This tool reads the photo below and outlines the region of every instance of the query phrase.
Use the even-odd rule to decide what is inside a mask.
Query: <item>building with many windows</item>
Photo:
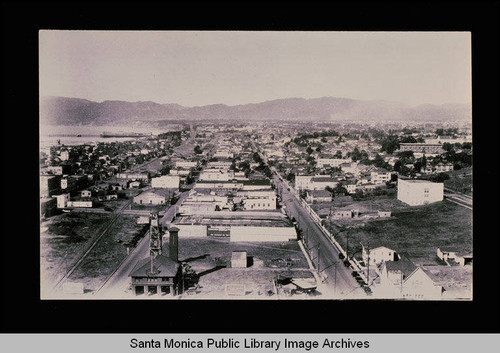
[[[441,154],[445,152],[441,144],[414,143],[400,143],[400,147],[398,151],[398,152],[402,152],[409,151],[416,153],[420,153],[428,155],[432,155]]]
[[[390,172],[383,168],[378,168],[375,170],[371,171],[370,175],[371,177],[371,182],[374,184],[385,184],[385,183],[390,181],[391,179],[391,174]]]

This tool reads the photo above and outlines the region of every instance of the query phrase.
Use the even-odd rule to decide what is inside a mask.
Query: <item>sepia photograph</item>
[[[318,300],[473,301],[472,166],[472,99],[471,32],[459,31],[242,31],[54,30],[39,30],[39,78],[40,300]]]

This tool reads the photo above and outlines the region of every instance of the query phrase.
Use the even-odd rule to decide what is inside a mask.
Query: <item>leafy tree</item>
[[[472,143],[470,142],[464,142],[461,146],[462,149],[471,150],[472,148]]]
[[[262,161],[262,159],[259,153],[258,152],[254,152],[253,155],[253,160],[257,163],[261,163]]]
[[[450,176],[446,173],[438,173],[438,174],[431,176],[430,180],[434,182],[444,182],[446,180],[450,179]]]
[[[411,136],[404,136],[400,138],[399,139],[399,143],[417,143],[417,139],[415,137]]]
[[[399,172],[402,166],[402,164],[401,159],[400,161],[399,159],[395,161],[394,165],[393,169],[394,167],[394,171]]]
[[[342,183],[339,182],[333,190],[334,194],[337,195],[343,195],[347,194],[347,190]]]
[[[381,141],[381,151],[385,151],[389,154],[393,154],[392,153],[399,148],[399,140],[397,136],[395,135],[390,135]]]
[[[401,165],[400,169],[399,170],[399,174],[406,176],[409,176],[410,175],[412,170],[414,170],[413,168],[411,169],[407,167],[405,166],[407,165]]]
[[[309,155],[306,159],[307,162],[311,164],[316,164],[315,158],[314,157]]]
[[[384,158],[377,153],[374,160],[372,161],[373,165],[379,168],[383,168],[388,170],[390,169],[390,165],[386,162],[385,162]]]
[[[366,197],[363,191],[359,189],[356,189],[354,195],[352,195],[352,197],[354,201],[358,201],[362,200]]]
[[[314,151],[313,150],[309,145],[306,150],[307,154],[311,155],[310,154]]]
[[[442,147],[445,151],[451,153],[449,152],[454,152],[454,146],[451,144],[447,142],[446,142],[442,144]]]
[[[194,148],[194,153],[197,154],[202,154],[202,150],[199,145],[196,145]]]
[[[397,155],[400,158],[398,159],[409,161],[413,161],[414,157],[413,151],[404,151],[402,152],[398,152]]]
[[[421,159],[422,166],[425,168],[427,165],[427,159],[425,155],[426,154],[424,154]]]
[[[161,174],[161,175],[165,175],[169,174],[171,169],[170,166],[165,166],[160,170]]]
[[[417,160],[414,164],[414,169],[416,172],[420,172],[422,168],[422,162],[419,160]]]

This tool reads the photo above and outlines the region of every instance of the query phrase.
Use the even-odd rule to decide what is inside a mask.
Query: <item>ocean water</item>
[[[131,137],[116,137],[104,138],[100,136],[103,132],[112,133],[132,133],[130,132],[156,135],[162,133],[173,130],[167,127],[160,129],[148,127],[148,128],[141,127],[119,126],[63,126],[59,125],[55,126],[45,125],[40,125],[39,139],[40,143],[40,150],[46,152],[60,140],[61,145],[71,145],[92,144],[98,142],[118,142],[135,140],[137,138]]]

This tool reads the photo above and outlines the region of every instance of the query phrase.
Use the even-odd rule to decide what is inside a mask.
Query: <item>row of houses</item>
[[[352,194],[355,193],[357,187],[361,185],[384,185],[391,180],[391,172],[388,171],[382,168],[375,168],[368,174],[363,176],[358,180],[335,177],[318,175],[295,175],[295,187],[299,190],[323,190],[328,187],[334,189],[338,183],[342,181],[342,185],[346,188],[347,192]]]

